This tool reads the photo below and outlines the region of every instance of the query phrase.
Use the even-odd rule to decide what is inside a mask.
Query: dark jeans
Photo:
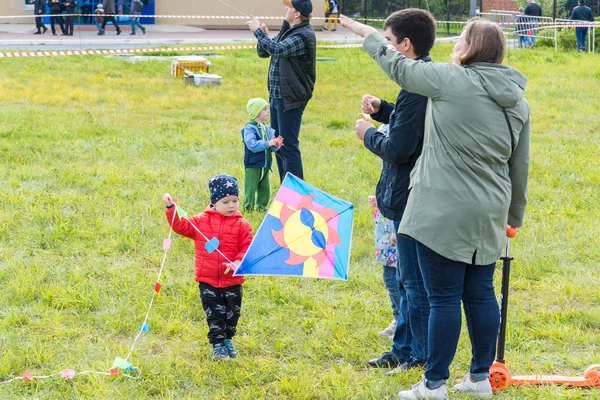
[[[398,270],[399,278],[405,288],[408,318],[411,331],[412,340],[411,345],[413,358],[426,362],[428,353],[428,325],[430,310],[428,298],[425,289],[416,249],[416,241],[397,234]],[[394,221],[394,227],[397,233],[399,226],[399,221]]]
[[[74,29],[74,17],[72,16],[69,16],[65,17],[65,26],[67,35],[73,35]]]
[[[104,30],[107,23],[107,22],[111,21],[113,24],[117,32],[120,32],[120,28],[113,14],[106,14],[104,17],[104,19],[101,26],[102,30]]]
[[[384,284],[388,291],[391,303],[393,315],[393,319],[397,320],[400,312],[400,295],[398,281],[397,271],[397,267],[387,266],[383,265],[383,278]]]
[[[222,288],[217,288],[205,283],[199,283],[199,288],[202,305],[206,315],[207,321],[209,328],[208,337],[210,344],[223,343],[225,339],[231,339],[235,334],[238,321],[240,316],[242,297],[242,285],[238,285]]]
[[[35,19],[37,31],[40,32],[43,30],[45,31],[46,28],[43,22],[43,21],[42,17],[36,17]]]
[[[400,269],[396,267],[397,273],[396,278],[397,278],[399,302],[396,328],[393,339],[393,344],[391,352],[392,355],[396,360],[401,362],[409,359],[413,356],[412,345],[413,340],[408,313],[408,306],[405,288],[398,271]]]
[[[495,264],[485,265],[474,265],[450,260],[438,254],[419,242],[416,242],[416,249],[430,305],[429,331],[429,354],[425,376],[428,381],[441,381],[449,378],[449,366],[454,358],[461,330],[461,313],[460,304],[462,299],[471,344],[472,356],[470,370],[470,374],[487,374],[494,360],[499,324],[499,309],[495,294],[493,283]]]
[[[306,106],[286,111],[283,110],[284,107],[282,99],[276,98],[270,98],[270,118],[271,126],[276,132],[276,136],[282,136],[284,139],[284,146],[276,153],[276,159],[281,183],[283,181],[286,173],[289,172],[301,179],[304,179],[302,162],[299,144],[299,133],[302,121],[303,112]]]
[[[63,17],[58,14],[51,14],[50,18],[51,26],[51,30],[53,34],[56,34],[55,23],[57,21],[59,25],[63,34],[66,34]]]
[[[587,48],[586,47],[586,37],[588,33],[588,27],[576,27],[575,30],[577,42],[578,51],[582,51],[585,52]]]

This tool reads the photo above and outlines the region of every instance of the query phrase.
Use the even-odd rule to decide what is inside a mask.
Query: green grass
[[[133,64],[103,56],[7,59],[0,62],[0,381],[29,371],[41,376],[65,369],[107,371],[116,356],[125,357],[146,312],[163,253],[160,243],[169,234],[160,196],[168,190],[188,212],[200,212],[208,202],[207,179],[221,171],[243,178],[243,149],[239,131],[247,119],[245,105],[248,98],[266,95],[267,63],[250,50],[219,52],[223,56],[212,58],[212,71],[224,77],[222,87],[196,88],[169,76],[170,63],[157,61]],[[398,90],[360,49],[320,50],[318,56],[336,58],[337,62],[319,62],[316,94],[305,111],[301,139],[307,181],[357,205],[349,281],[256,277],[248,279],[236,344],[241,358],[225,364],[210,360],[205,325],[193,273],[193,247],[191,241],[176,236],[161,280],[163,286],[150,315],[151,330],[139,339],[131,361],[143,371],[140,381],[94,375],[10,383],[0,386],[0,398],[98,398],[389,399],[419,379],[419,371],[393,377],[366,367],[365,361],[389,349],[391,342],[376,334],[389,323],[391,313],[379,266],[374,263],[371,214],[365,198],[374,191],[381,164],[352,134],[362,94],[370,93],[393,101]],[[526,94],[532,110],[532,145],[529,202],[525,224],[512,247],[514,253],[506,357],[513,374],[553,373],[579,376],[587,365],[600,362],[600,268],[600,137],[598,56],[536,50],[510,52],[506,61],[530,78]],[[501,399],[599,398],[600,391],[548,387],[512,388],[494,397]],[[464,328],[449,382],[453,384],[467,371],[470,353]],[[433,53],[435,61],[447,61],[453,48],[439,44]],[[256,230],[263,216],[255,212],[247,216]],[[279,186],[273,174],[273,192]]]

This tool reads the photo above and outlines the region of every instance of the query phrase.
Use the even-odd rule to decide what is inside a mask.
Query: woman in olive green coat
[[[342,24],[365,38],[363,48],[392,80],[408,91],[428,97],[423,152],[411,174],[410,194],[399,232],[417,241],[417,251],[430,304],[429,337],[430,354],[424,379],[410,390],[399,392],[400,397],[406,399],[447,398],[446,380],[449,376],[449,366],[454,356],[460,333],[461,315],[459,302],[463,302],[473,354],[470,371],[456,390],[470,392],[481,397],[490,397],[492,393],[488,378],[490,367],[494,360],[499,314],[493,284],[494,264],[501,255],[507,224],[519,228],[523,222],[527,190],[530,124],[528,104],[523,96],[527,79],[516,70],[501,64],[507,48],[501,28],[486,21],[470,21],[455,47],[452,64],[426,63],[410,60],[386,47],[386,39],[374,29],[342,16]]]

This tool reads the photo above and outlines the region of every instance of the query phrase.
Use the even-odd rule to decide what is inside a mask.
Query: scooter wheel
[[[490,369],[490,383],[493,390],[497,391],[505,389],[509,386],[511,379],[511,375],[508,369],[504,364],[500,363],[494,363]]]
[[[595,387],[600,387],[600,366],[599,364],[595,364],[588,367],[584,372],[584,378],[591,381],[592,383]]]

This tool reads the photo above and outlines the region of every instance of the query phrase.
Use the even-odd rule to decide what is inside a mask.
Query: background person
[[[55,27],[56,21],[59,25],[63,36],[67,34],[65,29],[63,17],[61,16],[63,4],[58,0],[48,0],[48,6],[50,11],[50,15],[51,29],[53,35],[55,36],[57,35]]]
[[[140,22],[140,16],[142,12],[144,6],[141,0],[132,0],[130,6],[130,14],[132,15],[131,24],[131,29],[132,31],[130,35],[136,35],[136,26],[140,28],[144,35],[146,34],[146,30],[144,26]]]
[[[594,18],[592,10],[586,6],[584,0],[579,0],[578,3],[579,5],[573,8],[570,19],[573,20],[594,22]],[[584,52],[587,50],[586,41],[586,37],[588,33],[588,27],[576,27],[575,30],[577,42],[578,52]]]
[[[115,0],[103,0],[103,6],[105,14],[101,27],[103,34],[104,34],[107,22],[111,21],[113,24],[117,32],[116,34],[119,35],[121,34],[121,30],[114,16],[116,12],[115,4]]]
[[[280,31],[273,39],[269,38],[267,26],[254,18],[246,23],[258,40],[257,51],[260,58],[271,58],[268,75],[268,83],[270,103],[271,126],[277,133],[285,138],[285,145],[275,154],[281,182],[288,171],[300,179],[304,179],[302,161],[299,143],[299,136],[304,110],[312,95],[316,79],[316,37],[310,21],[313,8],[310,0],[283,0],[286,6],[286,14]]]
[[[460,306],[462,298],[472,349],[471,367],[463,382],[454,388],[481,397],[491,397],[492,391],[489,379],[489,369],[494,360],[499,321],[499,312],[493,284],[495,264],[501,254],[505,238],[507,223],[515,227],[522,226],[526,202],[529,156],[529,106],[523,96],[527,79],[516,70],[502,64],[506,51],[506,40],[499,26],[488,21],[476,20],[468,23],[454,49],[453,64],[415,62],[396,52],[387,51],[387,42],[375,29],[342,16],[341,23],[365,38],[363,48],[393,81],[405,89],[429,97],[429,102],[425,124],[423,151],[411,175],[411,191],[399,232],[417,241],[417,254],[431,308],[429,323],[429,354],[424,378],[410,390],[400,391],[399,396],[404,399],[447,399],[446,381],[449,377],[449,367],[454,357],[460,335],[461,315]]]
[[[530,39],[528,36],[528,32],[527,17],[523,15],[524,10],[522,7],[518,9],[519,14],[516,18],[516,29],[515,33],[518,35],[519,41],[519,48],[525,48],[529,47]]]
[[[66,35],[71,36],[73,36],[74,28],[74,16],[72,15],[67,15],[65,18],[65,25]],[[69,14],[74,14],[77,5],[77,1],[75,0],[66,0],[64,3],[66,13]]]
[[[334,27],[332,31],[336,31],[338,23],[339,15],[339,5],[338,0],[326,0],[326,27],[323,28],[324,32],[330,30],[331,23],[334,22]]]
[[[98,35],[104,35],[105,31],[102,27],[102,25],[104,21],[104,13],[103,4],[101,3],[96,6],[95,15],[95,21],[98,31]]]
[[[537,18],[542,16],[542,7],[537,3],[533,0],[527,0],[527,5],[524,10],[524,13],[527,17],[528,23],[528,28],[531,32],[531,36],[529,36],[530,43],[530,47],[534,46],[536,42],[536,38],[539,24],[540,20],[541,19]]]
[[[48,29],[43,22],[43,18],[41,17],[45,12],[46,8],[46,4],[45,0],[34,0],[34,10],[36,26],[37,31],[33,34],[45,34]]]

